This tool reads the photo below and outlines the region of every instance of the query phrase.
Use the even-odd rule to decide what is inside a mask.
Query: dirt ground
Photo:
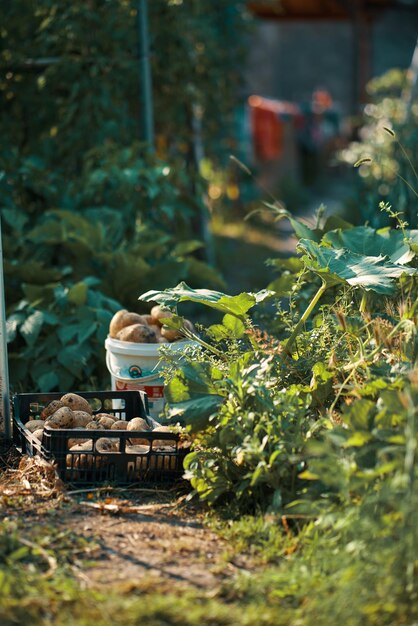
[[[100,586],[131,582],[147,584],[152,581],[155,586],[156,578],[164,588],[168,583],[201,589],[216,589],[223,580],[245,568],[245,563],[230,562],[227,555],[227,545],[203,525],[203,512],[181,503],[174,492],[135,494],[127,499],[110,497],[94,502],[83,501],[74,505],[65,517],[65,526],[94,540],[97,547],[93,555],[94,565],[83,571],[78,572],[81,581],[88,586]]]
[[[187,502],[188,489],[183,485],[174,487],[78,489],[72,490],[58,479],[52,466],[42,459],[25,457],[14,460],[13,466],[0,473],[0,509],[3,519],[25,519],[25,527],[54,525],[54,529],[72,533],[74,543],[77,537],[89,543],[90,547],[86,554],[75,560],[72,569],[83,588],[125,587],[130,586],[173,590],[173,588],[201,590],[215,593],[225,580],[252,569],[249,559],[242,555],[234,555],[227,544],[208,528],[204,521],[206,512],[203,507]]]

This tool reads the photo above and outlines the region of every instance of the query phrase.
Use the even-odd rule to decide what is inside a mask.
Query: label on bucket
[[[124,382],[116,379],[116,390],[136,390],[140,389],[146,392],[149,400],[160,399],[164,397],[164,392],[163,385],[141,385],[140,381],[131,382]]]
[[[115,390],[132,390],[139,391],[137,390],[145,391],[147,395],[150,415],[156,420],[164,407],[164,388],[163,384],[157,385],[143,385],[138,380],[134,382],[126,382],[116,379],[114,382]]]

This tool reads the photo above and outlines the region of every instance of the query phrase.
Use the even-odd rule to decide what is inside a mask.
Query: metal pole
[[[3,265],[2,233],[1,235],[1,218],[0,220],[0,375],[2,406],[2,412],[4,423],[4,434],[7,439],[11,439],[10,403],[9,394],[8,354],[7,349],[6,319],[5,300]]]
[[[142,100],[142,114],[141,118],[142,122],[143,139],[147,142],[151,151],[155,150],[154,139],[154,125],[153,112],[152,83],[150,65],[150,57],[148,31],[148,21],[147,0],[138,0],[138,20],[139,42],[140,81]]]

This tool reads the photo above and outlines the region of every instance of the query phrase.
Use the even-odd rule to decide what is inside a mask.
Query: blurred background
[[[146,290],[172,287],[183,280],[195,288],[216,288],[231,294],[264,288],[274,277],[274,267],[265,261],[292,255],[296,243],[287,221],[276,222],[265,202],[284,208],[312,224],[319,206],[356,224],[387,225],[389,217],[379,210],[379,202],[388,202],[403,213],[412,228],[417,226],[416,197],[412,183],[417,154],[418,1],[412,0],[263,0],[253,2],[216,0],[87,0],[81,3],[47,0],[3,0],[0,6],[0,95],[1,101],[0,191],[11,381],[14,389],[46,390],[103,386],[108,377],[104,362],[104,341],[113,312],[121,308],[144,311],[137,298]],[[373,159],[354,169],[354,164],[363,157]]]

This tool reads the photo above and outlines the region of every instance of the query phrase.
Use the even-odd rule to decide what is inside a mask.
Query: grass
[[[3,501],[3,510],[9,513],[0,525],[0,623],[4,626],[66,626],[72,624],[106,626],[306,626],[334,626],[335,622],[347,626],[399,626],[413,623],[418,617],[417,595],[406,589],[402,553],[403,539],[395,519],[392,536],[381,535],[378,522],[373,522],[376,533],[370,533],[371,521],[359,509],[349,509],[335,517],[297,527],[287,518],[271,515],[246,516],[233,521],[210,515],[206,524],[228,543],[225,562],[234,562],[244,555],[252,561],[253,567],[227,579],[216,589],[195,590],[184,584],[175,587],[171,581],[151,577],[140,580],[129,580],[105,588],[85,588],[81,574],[87,574],[95,556],[95,544],[70,531],[59,530],[54,520],[72,506],[62,490],[46,498],[45,479],[29,498],[13,499],[13,508]],[[399,543],[395,551],[393,540]]]

